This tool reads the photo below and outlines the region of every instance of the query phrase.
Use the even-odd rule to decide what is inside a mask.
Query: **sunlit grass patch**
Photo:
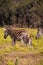
[[[9,60],[8,59],[7,65],[15,65],[13,61]]]
[[[36,64],[39,65],[43,65],[43,58],[42,58],[38,60],[40,61]]]
[[[23,52],[35,52],[35,53],[39,53],[42,52],[43,53],[43,34],[42,37],[39,38],[39,39],[36,40],[35,37],[37,32],[37,29],[32,29],[30,28],[28,29],[28,28],[23,28],[24,29],[28,32],[28,35],[31,35],[32,36],[32,44],[33,46],[32,47],[28,45],[27,46],[25,44],[23,44],[20,42],[17,41],[15,46],[12,46],[12,48],[11,47],[8,47],[9,46],[9,44],[12,44],[12,39],[10,38],[10,36],[7,37],[6,39],[4,39],[4,31],[3,31],[3,28],[0,28],[0,45],[2,45],[2,46],[6,44],[6,47],[2,51],[5,51],[0,53],[4,53],[5,52],[5,53],[10,52],[11,50],[14,50],[15,51],[16,50],[16,51],[23,51]],[[22,28],[17,28],[17,29],[22,29]],[[7,45],[7,43],[10,43]],[[0,50],[1,51],[1,50]]]

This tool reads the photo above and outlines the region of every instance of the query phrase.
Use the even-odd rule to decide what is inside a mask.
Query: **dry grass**
[[[12,41],[9,35],[6,40],[3,38],[4,34],[3,28],[0,28],[0,65],[43,65],[43,35],[40,39],[36,40],[35,38],[36,32],[37,34],[37,29],[31,29],[25,28],[28,33],[29,36],[31,33],[32,39],[32,44],[33,46],[32,47],[28,45],[27,47],[26,45],[21,43],[22,42],[16,41],[16,45],[14,46],[12,46]],[[20,27],[20,29],[21,29],[21,28]]]

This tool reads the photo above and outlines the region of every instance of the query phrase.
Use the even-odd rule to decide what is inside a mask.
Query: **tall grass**
[[[9,35],[5,40],[4,37],[4,33],[3,28],[0,28],[0,45],[2,45],[2,48],[5,44],[6,46],[3,50],[2,52],[0,49],[1,54],[3,52],[8,52],[12,50],[10,49],[14,50],[18,50],[16,51],[20,50],[18,51],[28,52],[41,53],[43,53],[43,34],[41,38],[40,36],[40,38],[36,40],[35,38],[37,31],[37,29],[31,29],[25,28],[23,29],[27,29],[25,30],[29,33],[27,34],[32,36],[32,44],[33,46],[32,47],[28,45],[26,46],[27,45],[20,43],[22,42],[17,41],[15,46],[11,47],[10,48],[9,44],[12,44],[12,41]],[[17,29],[18,29],[18,28],[17,27]],[[20,29],[21,29],[21,28],[20,27]],[[7,46],[7,44],[8,44],[8,45]]]

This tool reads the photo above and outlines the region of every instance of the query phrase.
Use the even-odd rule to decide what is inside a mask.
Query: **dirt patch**
[[[8,54],[4,54],[2,57],[2,58],[1,58],[2,60],[0,60],[0,65],[7,65],[7,63],[8,61],[13,61],[15,63],[16,62],[17,63],[17,65],[36,65],[37,63],[39,63],[40,59],[43,59],[43,55],[40,54],[26,53],[26,54],[20,51],[13,51]],[[17,62],[16,62],[16,59],[17,59]],[[18,63],[17,62],[18,62]],[[3,64],[2,64],[3,63]]]
[[[32,53],[26,52],[25,52],[17,50],[13,50],[11,44],[7,45],[9,44],[5,45],[2,45],[4,46],[0,45],[0,50],[4,53],[0,54],[0,65],[38,65],[40,63],[43,63],[43,54],[37,54],[30,52]],[[42,65],[43,65],[43,64],[40,64]],[[9,48],[9,49],[8,50],[8,48]]]

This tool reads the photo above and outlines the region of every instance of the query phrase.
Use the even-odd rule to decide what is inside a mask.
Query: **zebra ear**
[[[5,27],[3,30],[6,31]]]

